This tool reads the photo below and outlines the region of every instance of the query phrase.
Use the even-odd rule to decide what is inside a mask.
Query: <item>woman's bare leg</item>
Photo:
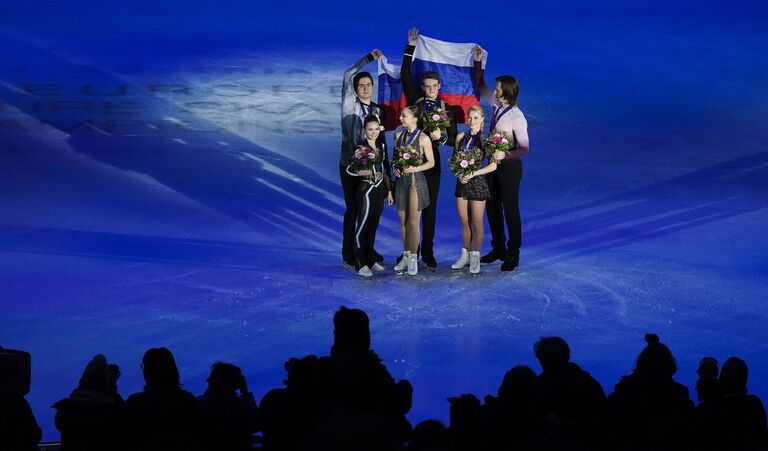
[[[469,208],[471,211],[472,235],[472,250],[480,252],[484,236],[484,224],[483,224],[485,205],[485,201],[469,201]]]

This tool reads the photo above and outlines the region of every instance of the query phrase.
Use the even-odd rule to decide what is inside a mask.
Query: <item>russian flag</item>
[[[439,74],[441,82],[439,98],[453,106],[457,122],[463,123],[469,108],[474,105],[480,105],[479,99],[480,93],[475,90],[472,82],[473,58],[473,48],[478,44],[472,43],[454,43],[439,40],[420,35],[414,54],[411,68],[414,82],[420,85],[422,73],[433,70]],[[390,131],[397,127],[400,111],[407,106],[400,79],[400,66],[389,63],[383,55],[378,62],[378,77],[379,81],[378,104],[385,110],[386,118],[385,128]],[[487,52],[483,51],[482,67],[486,68]]]

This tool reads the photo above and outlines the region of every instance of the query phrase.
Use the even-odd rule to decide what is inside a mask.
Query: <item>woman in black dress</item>
[[[461,256],[451,267],[455,270],[462,269],[469,264],[471,273],[475,274],[479,272],[480,264],[480,250],[484,236],[483,217],[486,200],[491,196],[485,175],[496,170],[497,166],[495,160],[490,160],[487,164],[471,174],[457,178],[455,193],[457,209],[462,225],[462,245]],[[471,106],[467,116],[469,131],[457,134],[455,149],[470,150],[474,149],[477,154],[477,158],[482,161],[485,157],[482,147],[483,140],[484,112],[480,106]]]

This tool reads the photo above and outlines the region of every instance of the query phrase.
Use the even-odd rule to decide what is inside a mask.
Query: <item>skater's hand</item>
[[[399,166],[395,166],[394,169],[395,176],[399,178],[400,177],[402,176],[402,172]]]
[[[495,153],[494,151],[493,158],[495,160],[500,161],[504,160],[505,156],[505,152],[501,151],[496,151]]]
[[[417,27],[413,27],[408,30],[408,45],[412,46],[416,46],[418,42],[419,32]]]
[[[357,172],[358,176],[369,176],[372,174],[371,170],[358,170]]]
[[[469,182],[474,176],[474,174],[469,174],[471,175],[467,175],[461,176],[460,181],[463,184],[465,184]]]
[[[476,45],[473,49],[473,53],[474,61],[478,61],[478,62],[482,60],[483,51],[481,47]]]
[[[378,60],[381,58],[382,54],[380,50],[378,49],[374,49],[371,51],[372,57],[373,55],[374,60]]]
[[[391,191],[389,191],[387,195],[387,197],[386,202],[387,206],[391,206],[394,202],[393,196]]]
[[[431,140],[436,141],[441,139],[441,132],[439,128],[437,128],[429,133]]]

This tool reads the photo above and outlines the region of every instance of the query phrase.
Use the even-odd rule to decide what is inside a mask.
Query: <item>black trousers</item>
[[[422,226],[422,238],[420,250],[422,257],[434,257],[434,242],[436,219],[436,215],[440,185],[441,175],[439,144],[433,141],[433,152],[435,160],[435,166],[424,173],[426,179],[430,202],[429,206],[423,210],[421,214]]]
[[[519,207],[519,189],[522,176],[522,164],[519,159],[499,164],[495,172],[488,173],[486,177],[491,194],[489,199],[486,203],[486,212],[492,236],[491,247],[502,259],[511,258],[518,256],[522,241],[521,230],[521,223]],[[509,237],[507,242],[504,228],[505,221]]]
[[[368,183],[362,182],[358,190],[358,209],[357,226],[355,230],[354,245],[357,271],[364,266],[372,267],[376,262],[374,251],[374,246],[375,238],[380,219],[383,209],[386,196],[386,189],[383,181],[376,186]]]
[[[340,165],[339,168],[340,179],[344,197],[345,209],[343,220],[342,239],[342,256],[345,262],[350,262],[355,261],[354,239],[358,212],[358,193],[361,182],[361,177],[353,176],[349,175],[346,171],[346,166]]]

